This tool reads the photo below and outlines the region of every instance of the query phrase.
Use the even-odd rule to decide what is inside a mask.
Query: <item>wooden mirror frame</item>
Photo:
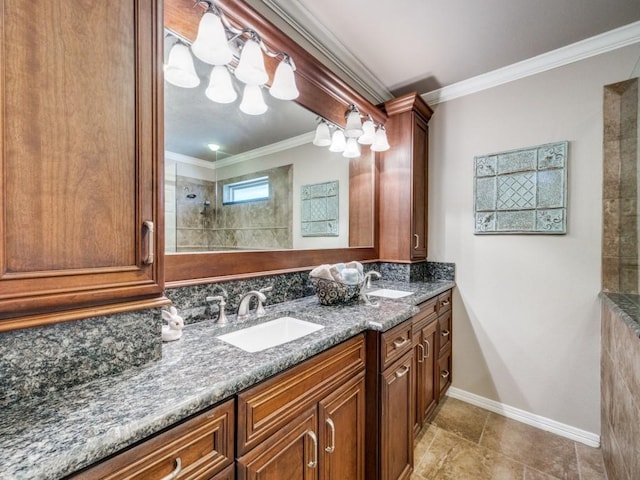
[[[378,154],[373,163],[356,159],[350,160],[350,179],[359,183],[350,190],[350,245],[374,244],[372,246],[329,249],[179,253],[165,255],[165,280],[168,288],[250,276],[273,274],[306,269],[319,264],[355,260],[361,261],[376,260],[378,256],[377,198],[378,184]],[[231,23],[255,29],[272,50],[287,52],[293,58],[296,65],[296,80],[300,95],[296,101],[306,108],[338,125],[345,125],[344,114],[349,104],[355,104],[364,115],[370,114],[376,123],[385,124],[387,115],[358,93],[305,50],[244,2],[233,0],[214,0],[214,4],[220,7]],[[164,26],[186,39],[194,40],[199,22],[205,7],[199,4],[194,7],[193,0],[164,0]],[[271,79],[279,61],[268,57],[265,63]],[[368,181],[373,189],[373,199],[367,193],[366,188],[360,189],[357,185],[366,185]],[[361,229],[368,229],[370,239],[357,237]]]

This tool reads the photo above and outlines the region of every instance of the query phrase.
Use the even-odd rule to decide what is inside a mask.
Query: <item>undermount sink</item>
[[[257,325],[216,337],[221,340],[251,353],[260,351],[292,341],[324,328],[324,326],[291,317],[285,316]]]
[[[410,292],[406,291],[389,289],[379,289],[372,291],[365,294],[369,295],[394,299],[400,298],[411,295],[415,292]]]

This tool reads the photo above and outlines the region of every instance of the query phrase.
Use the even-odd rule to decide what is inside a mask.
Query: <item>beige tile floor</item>
[[[414,456],[414,472],[410,480],[606,480],[601,451],[507,418],[447,396],[439,406],[431,422],[425,425],[416,440]]]

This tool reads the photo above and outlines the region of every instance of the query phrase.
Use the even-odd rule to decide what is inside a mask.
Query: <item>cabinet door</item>
[[[162,243],[158,185],[162,185],[158,159],[162,154],[160,61],[162,33],[161,3],[156,0],[116,0],[104,2],[52,0],[35,5],[19,0],[3,0],[1,31],[4,44],[1,57],[0,126],[3,147],[0,156],[0,288],[0,319],[126,300],[157,297],[162,293],[162,256],[158,248]]]
[[[319,405],[320,458],[321,480],[364,480],[364,459],[365,385],[364,372],[321,401]]]
[[[239,480],[280,480],[289,479],[312,480],[318,478],[318,459],[319,449],[317,433],[317,422],[316,407],[314,407],[292,421],[283,432],[262,442],[248,453],[237,460],[237,474]]]
[[[380,463],[381,471],[380,480],[391,480],[408,479],[412,471],[413,465],[413,415],[414,409],[413,366],[413,349],[390,367],[381,374],[381,424],[380,433],[381,459]]]
[[[417,371],[418,385],[416,386],[417,392],[417,406],[416,410],[419,420],[415,420],[421,427],[435,407],[438,400],[438,396],[436,376],[438,372],[437,361],[437,340],[438,322],[435,320],[422,329],[420,337],[421,347],[417,349],[423,358],[417,360]]]
[[[412,187],[412,237],[411,260],[421,260],[426,259],[427,255],[427,180],[428,170],[427,166],[428,150],[428,124],[419,116],[414,114],[413,133],[413,142]]]

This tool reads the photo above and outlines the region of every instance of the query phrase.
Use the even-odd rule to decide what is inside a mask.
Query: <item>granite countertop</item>
[[[451,281],[415,283],[379,281],[368,291],[383,288],[411,291],[411,295],[395,300],[370,296],[370,304],[361,301],[339,306],[321,306],[315,296],[269,306],[265,317],[237,322],[232,315],[229,325],[219,326],[208,320],[185,327],[181,340],[164,345],[162,359],[141,367],[52,394],[44,399],[34,399],[4,410],[0,434],[0,475],[3,480],[18,479],[41,480],[58,479],[93,463],[221,401],[267,378],[301,362],[365,330],[386,331],[417,313],[417,305],[455,286]],[[215,338],[221,334],[273,319],[284,314],[321,324],[325,328],[294,341],[256,353],[248,353]]]

